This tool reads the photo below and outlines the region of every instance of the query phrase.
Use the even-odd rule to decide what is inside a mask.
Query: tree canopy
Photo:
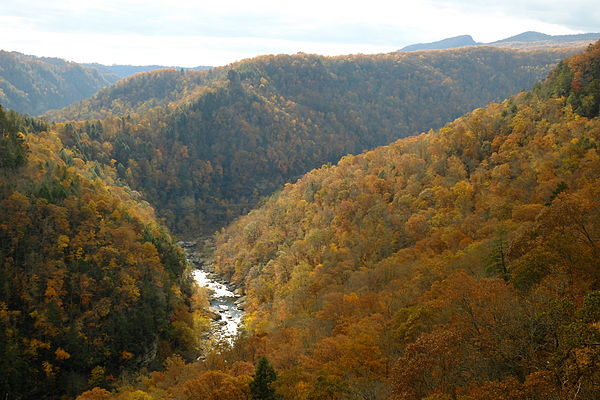
[[[431,128],[436,128],[470,110],[532,87],[565,55],[566,51],[523,52],[488,48],[475,48],[418,54],[398,53],[363,56],[326,57],[304,54],[259,57],[208,71],[187,71],[165,70],[136,75],[102,91],[92,98],[61,111],[48,114],[53,119],[89,119],[84,122],[65,123],[59,129],[63,143],[76,149],[82,158],[107,163],[114,159],[119,177],[144,194],[173,230],[185,234],[201,231],[209,234],[248,211],[264,197],[310,170],[349,154],[355,154]]]

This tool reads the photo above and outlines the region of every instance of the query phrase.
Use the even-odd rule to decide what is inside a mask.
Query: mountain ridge
[[[110,65],[78,63],[55,57],[40,57],[17,52],[0,51],[0,102],[5,108],[32,115],[38,115],[50,110],[64,107],[86,98],[126,77],[142,72],[165,69],[190,70],[201,70],[211,68],[206,66],[200,66],[191,68],[173,67],[154,65],[143,66],[127,65]]]
[[[565,45],[573,45],[579,42],[578,46],[584,46],[586,41],[590,43],[600,39],[600,33],[592,33],[561,35],[550,35],[534,31],[528,31],[520,34],[503,39],[487,43],[479,42],[475,42],[470,35],[464,35],[443,39],[435,42],[414,44],[406,46],[397,51],[405,52],[431,50],[437,50],[469,46],[506,46],[511,44],[515,45],[518,43],[520,47],[525,48],[533,46],[546,47]]]
[[[519,52],[492,48],[466,48],[428,54],[400,53],[327,57],[307,54],[263,56],[204,71],[163,70],[135,75],[73,106],[46,114],[50,119],[64,122],[63,139],[67,145],[79,146],[86,159],[115,160],[119,176],[147,196],[178,233],[213,230],[242,213],[288,180],[324,163],[331,162],[346,154],[354,154],[433,127],[439,127],[470,109],[530,87],[570,51]],[[195,161],[190,165],[184,163],[186,159]]]
[[[460,47],[477,45],[481,43],[475,42],[471,35],[461,35],[456,37],[446,38],[438,41],[427,43],[421,43],[409,45],[399,50],[400,51],[412,51],[425,50],[440,49],[440,50],[453,48]]]
[[[92,95],[100,89],[117,81],[119,77],[109,74],[102,74],[98,70],[56,58],[30,56],[16,52],[0,51],[0,103],[6,108],[33,115],[40,114],[50,109],[62,107]]]

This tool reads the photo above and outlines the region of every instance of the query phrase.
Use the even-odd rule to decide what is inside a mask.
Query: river
[[[227,342],[231,344],[237,335],[242,324],[243,310],[245,299],[241,294],[239,290],[236,291],[221,280],[219,276],[213,272],[212,263],[209,256],[196,250],[196,242],[179,242],[178,244],[185,250],[188,260],[195,268],[193,272],[194,279],[200,287],[208,288],[210,307],[210,311],[213,316],[211,326],[211,335],[214,340]]]

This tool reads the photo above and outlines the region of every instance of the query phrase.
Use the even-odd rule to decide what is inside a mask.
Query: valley
[[[600,41],[585,48],[521,50],[478,47],[447,50],[330,57],[306,54],[266,55],[207,70],[168,69],[138,73],[71,104],[35,118],[0,107],[0,395],[4,399],[232,400],[263,399],[417,400],[592,399],[599,395],[600,285]],[[55,61],[56,65],[102,78],[89,70]]]
[[[326,57],[302,54],[291,56],[265,56],[206,71],[180,71],[166,70],[147,73],[122,81],[82,102],[46,115],[50,119],[60,122],[57,126],[66,145],[76,147],[83,158],[106,163],[113,160],[120,179],[144,194],[172,230],[180,234],[209,234],[252,209],[254,205],[292,179],[348,154],[356,154],[410,135],[438,127],[472,109],[531,87],[573,49],[527,52],[482,48],[421,54],[399,53],[365,56]]]

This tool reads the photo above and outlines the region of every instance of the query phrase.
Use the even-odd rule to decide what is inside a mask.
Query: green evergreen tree
[[[492,248],[491,252],[487,258],[487,264],[486,268],[487,272],[494,276],[501,277],[507,284],[510,280],[510,271],[509,271],[506,253],[508,245],[506,240],[503,236],[492,242]]]
[[[0,104],[0,168],[4,168],[15,169],[25,164],[27,159],[27,147],[23,135],[19,134],[15,116],[7,114]]]
[[[274,389],[270,386],[277,378],[275,370],[270,364],[266,357],[261,357],[256,364],[256,369],[253,380],[250,384],[252,399],[257,400],[275,400],[277,397]]]

